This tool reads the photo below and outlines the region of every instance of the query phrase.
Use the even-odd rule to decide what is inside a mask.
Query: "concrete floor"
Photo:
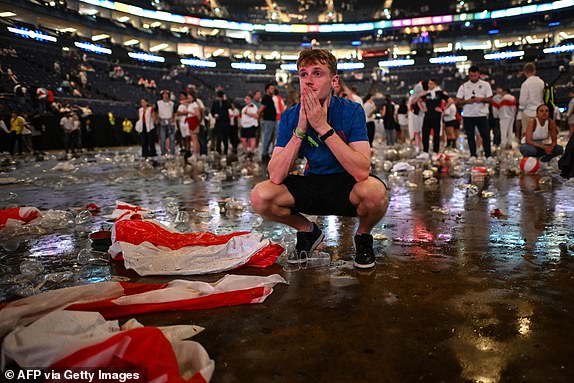
[[[283,259],[268,269],[240,269],[238,273],[267,275],[279,272],[290,284],[277,286],[265,303],[192,312],[171,312],[137,316],[145,325],[196,324],[207,329],[195,338],[205,347],[216,364],[213,382],[570,382],[574,374],[574,251],[560,250],[559,243],[571,244],[574,237],[574,184],[553,175],[517,176],[491,175],[475,195],[468,189],[469,177],[455,178],[440,175],[438,185],[424,185],[420,168],[408,176],[390,176],[379,167],[379,174],[391,184],[392,196],[387,216],[375,229],[376,270],[358,271],[352,268],[354,220],[320,216],[316,219],[327,235],[323,250],[331,253],[332,265],[295,270],[283,268]],[[0,203],[35,206],[43,210],[81,207],[92,201],[104,208],[103,213],[87,226],[19,236],[0,234],[0,263],[3,267],[2,290],[3,299],[13,298],[17,290],[8,282],[24,259],[37,259],[47,271],[73,271],[74,278],[61,285],[90,282],[123,276],[135,281],[164,281],[168,278],[139,278],[119,265],[107,266],[79,265],[76,258],[78,251],[89,246],[86,234],[108,224],[101,216],[110,212],[117,199],[155,209],[155,218],[169,224],[177,210],[190,212],[190,220],[181,230],[212,230],[218,233],[242,230],[258,230],[290,247],[294,242],[294,232],[268,222],[260,223],[248,209],[221,215],[217,210],[219,200],[230,197],[247,202],[251,187],[263,177],[245,164],[230,170],[210,170],[204,175],[185,173],[170,164],[155,167],[139,161],[136,148],[127,151],[103,153],[73,161],[73,167],[65,171],[52,170],[60,161],[2,163],[0,178],[15,177],[26,182],[0,186]],[[213,275],[196,279],[215,281],[222,275]],[[498,207],[503,216],[491,214]]]

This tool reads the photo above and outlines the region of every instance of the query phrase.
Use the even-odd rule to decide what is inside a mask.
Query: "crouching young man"
[[[365,114],[360,104],[344,99],[332,96],[332,87],[338,83],[337,60],[327,49],[306,49],[300,53],[297,63],[301,95],[301,102],[283,113],[279,125],[277,142],[268,166],[269,180],[256,185],[251,193],[251,202],[253,210],[265,218],[291,226],[297,230],[296,256],[292,261],[306,261],[306,256],[312,253],[325,237],[317,225],[301,214],[321,215],[357,216],[359,221],[358,231],[354,238],[356,254],[353,265],[358,268],[370,268],[376,266],[371,230],[382,218],[387,210],[389,199],[385,184],[379,179],[370,175],[370,148],[367,132]],[[301,155],[307,159],[307,168],[304,176],[288,175],[295,161]]]

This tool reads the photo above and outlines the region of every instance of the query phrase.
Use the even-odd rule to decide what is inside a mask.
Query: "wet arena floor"
[[[137,319],[145,325],[197,324],[207,330],[193,338],[202,344],[215,362],[214,382],[570,382],[574,373],[574,250],[568,248],[574,237],[574,183],[564,181],[550,168],[537,175],[515,175],[506,168],[515,158],[493,167],[483,183],[471,178],[469,162],[450,163],[451,170],[457,166],[457,178],[440,173],[440,164],[429,181],[432,163],[409,159],[414,168],[401,174],[388,171],[393,163],[377,160],[374,169],[391,187],[391,202],[386,217],[374,230],[377,264],[374,270],[358,271],[352,267],[354,218],[316,217],[326,236],[322,252],[329,252],[332,262],[289,267],[282,257],[268,269],[240,268],[236,273],[260,275],[281,274],[290,285],[279,285],[263,304],[220,308],[210,310],[139,315]],[[291,250],[296,233],[252,214],[249,208],[249,191],[264,176],[258,165],[241,161],[231,166],[215,156],[184,170],[180,159],[158,163],[140,161],[138,148],[104,151],[67,162],[51,157],[42,162],[2,161],[0,199],[3,206],[35,206],[44,211],[51,209],[67,212],[52,215],[52,221],[33,230],[0,232],[0,252],[2,299],[6,301],[33,292],[81,283],[109,280],[129,280],[137,282],[164,282],[172,277],[139,277],[119,264],[88,261],[77,254],[90,247],[87,234],[112,224],[105,218],[119,200],[153,209],[153,218],[183,232],[208,230],[220,234],[243,230],[260,232]],[[103,208],[94,218],[80,212],[90,201]],[[34,278],[17,278],[26,267],[42,267],[42,271]],[[223,276],[219,274],[192,278],[212,282]],[[233,197],[231,205],[223,201]]]

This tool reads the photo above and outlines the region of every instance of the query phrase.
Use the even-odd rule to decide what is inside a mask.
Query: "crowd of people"
[[[234,161],[241,157],[261,162],[267,166],[269,179],[255,186],[251,194],[252,209],[265,218],[286,224],[297,230],[297,245],[290,262],[303,262],[316,248],[324,236],[320,228],[302,214],[352,216],[360,218],[355,243],[356,252],[354,264],[357,268],[372,268],[375,264],[371,230],[385,214],[389,201],[385,182],[370,173],[374,146],[378,140],[390,146],[400,143],[413,144],[419,151],[428,153],[460,149],[459,132],[464,130],[471,158],[482,154],[487,158],[498,152],[517,149],[526,157],[536,157],[545,163],[564,152],[557,139],[559,131],[552,103],[545,102],[546,84],[537,76],[534,64],[528,62],[524,67],[525,78],[518,99],[500,84],[492,85],[476,65],[469,68],[467,79],[452,94],[441,88],[436,78],[417,82],[410,95],[396,104],[388,94],[378,106],[375,94],[367,94],[363,99],[337,75],[337,60],[328,50],[310,49],[301,52],[298,62],[299,94],[289,91],[286,103],[274,82],[245,95],[239,106],[219,86],[215,91],[215,99],[207,106],[195,86],[189,85],[177,94],[172,90],[160,90],[160,100],[141,99],[135,123],[125,118],[121,130],[128,136],[137,131],[144,158],[182,154],[186,160],[215,151]],[[75,154],[82,146],[89,150],[93,128],[89,115],[79,115],[75,110],[63,110],[59,122],[64,136],[66,153]],[[0,126],[7,137],[12,155],[29,146],[25,135],[33,135],[34,128],[25,116],[13,111],[9,126]],[[305,157],[307,162],[304,176],[290,174],[296,158]],[[574,102],[565,113],[572,134],[574,128]]]
[[[368,137],[371,148],[378,141],[390,146],[411,142],[422,152],[437,152],[456,148],[460,131],[465,132],[470,156],[476,156],[480,153],[487,157],[493,155],[493,150],[502,151],[518,147],[524,155],[535,156],[547,161],[561,153],[554,138],[560,125],[555,120],[561,116],[557,109],[549,108],[547,117],[538,109],[544,102],[545,83],[536,73],[535,64],[529,63],[524,66],[525,79],[517,99],[503,84],[494,84],[488,80],[487,74],[474,65],[468,69],[468,81],[463,82],[458,89],[443,90],[438,79],[432,78],[416,83],[408,96],[394,101],[389,95],[371,94],[360,97],[354,87],[348,87],[340,77],[333,86],[332,95],[361,104],[365,114]],[[160,100],[152,99],[156,93],[149,93],[148,99],[141,99],[136,121],[122,122],[123,144],[141,143],[143,157],[155,157],[157,143],[161,155],[184,154],[186,158],[207,153],[209,149],[225,154],[234,153],[254,159],[259,147],[258,160],[269,162],[276,138],[281,115],[289,107],[298,103],[300,95],[290,86],[285,102],[277,85],[270,83],[263,89],[256,89],[245,95],[244,100],[230,100],[221,87],[215,89],[215,100],[209,105],[205,105],[196,87],[190,84],[182,91],[164,89],[159,92]],[[72,111],[59,104],[51,91],[41,86],[34,86],[35,101],[40,106],[39,113],[50,112],[57,113],[66,153],[74,154],[81,149],[93,149],[93,128],[91,120],[84,111]],[[25,135],[39,136],[43,129],[31,125],[31,117],[15,111],[18,117],[15,123],[4,121],[2,149],[11,153],[34,152],[33,146]],[[83,62],[74,76],[64,75],[62,89],[78,82],[80,90],[87,88],[86,72],[94,70]],[[570,133],[574,132],[574,91],[571,102],[562,117],[569,125]],[[115,65],[109,75],[121,79],[126,74],[121,66]],[[8,80],[18,82],[16,74],[8,67],[3,73]],[[148,88],[152,82],[141,76],[138,84]],[[61,70],[59,62],[55,62],[55,71]],[[542,146],[551,145],[551,150]]]
[[[257,90],[246,95],[240,109],[225,93],[220,87],[216,89],[214,101],[207,107],[199,96],[196,88],[190,84],[184,91],[179,92],[176,105],[174,92],[165,89],[161,91],[161,99],[154,104],[145,98],[141,98],[134,130],[140,135],[143,157],[151,157],[158,156],[155,147],[158,140],[161,155],[175,155],[179,152],[184,154],[185,158],[207,154],[209,149],[225,155],[240,153],[250,159],[254,159],[258,140],[261,145],[260,160],[268,163],[277,133],[277,124],[285,108],[285,104],[275,85],[270,83],[265,86],[264,92]]]

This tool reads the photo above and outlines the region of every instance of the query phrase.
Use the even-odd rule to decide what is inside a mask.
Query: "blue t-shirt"
[[[328,123],[345,143],[361,141],[368,141],[365,114],[360,104],[344,99],[332,96],[328,111]],[[319,140],[318,136],[313,129],[309,129],[307,133],[320,147],[315,147],[306,139],[302,142],[299,154],[307,159],[307,167],[304,174],[317,174],[322,175],[344,173],[346,171],[333,154],[325,143]],[[285,111],[281,116],[278,129],[278,136],[276,146],[281,147],[285,147],[293,135],[294,130],[297,126],[299,117],[300,104],[297,104]]]

